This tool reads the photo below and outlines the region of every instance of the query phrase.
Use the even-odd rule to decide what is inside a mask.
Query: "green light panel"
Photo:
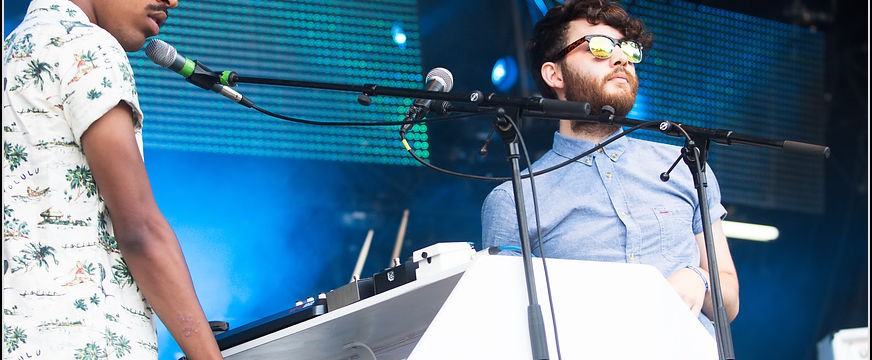
[[[372,83],[380,86],[422,89],[423,85],[416,0],[334,1],[255,1],[242,3],[208,0],[181,2],[179,8],[170,10],[170,18],[159,37],[175,47],[184,56],[199,61],[214,71],[232,70],[243,76],[330,83],[358,86]],[[308,159],[410,165],[417,164],[402,146],[398,134],[398,126],[363,127],[341,127],[298,124],[274,118],[237,104],[216,93],[198,88],[170,70],[157,66],[141,51],[130,55],[145,116],[144,142],[147,147],[175,150]],[[374,95],[370,107],[357,104],[357,93],[264,85],[240,84],[235,88],[260,107],[275,113],[308,120],[343,122],[401,121],[413,100]],[[427,127],[419,124],[406,136],[418,156],[429,158]],[[408,39],[402,47],[393,40],[392,31],[395,25],[401,27]]]
[[[637,68],[640,79],[640,88],[636,106],[628,117],[649,120],[671,120],[695,126],[732,130],[739,134],[774,140],[791,140],[823,145],[828,114],[824,99],[824,35],[800,27],[681,1],[626,1],[627,9],[643,20],[655,37],[654,45]],[[824,210],[824,159],[785,154],[780,151],[740,145],[724,146],[712,143],[708,161],[720,181],[724,202],[765,208],[817,213]],[[639,131],[636,136],[663,141],[664,137],[656,133]]]

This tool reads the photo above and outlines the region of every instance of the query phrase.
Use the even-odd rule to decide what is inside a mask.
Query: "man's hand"
[[[696,272],[688,268],[682,268],[669,276],[667,280],[690,309],[695,318],[701,313],[706,295],[706,285],[709,281],[707,272],[703,270],[699,271],[705,278],[705,282]]]

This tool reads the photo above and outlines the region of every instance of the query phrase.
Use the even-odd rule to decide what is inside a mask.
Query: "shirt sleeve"
[[[709,166],[706,172],[707,187],[706,188],[706,195],[710,218],[712,223],[722,220],[727,216],[727,211],[721,203],[721,194],[719,184],[715,175],[710,166]],[[703,231],[701,212],[698,208],[694,215],[693,224],[693,230],[694,234],[701,234]]]
[[[122,101],[128,104],[132,110],[134,126],[138,134],[141,130],[143,116],[140,108],[133,73],[127,55],[117,40],[104,30],[96,26],[83,28],[82,36],[64,45],[60,60],[61,96],[63,100],[64,112],[77,143],[81,145],[81,136],[94,122]]]
[[[520,255],[520,243],[518,229],[517,219],[513,196],[507,191],[501,187],[497,187],[487,196],[483,204],[481,217],[482,219],[482,246],[484,250],[490,247],[497,247],[501,249],[500,254],[509,255]]]

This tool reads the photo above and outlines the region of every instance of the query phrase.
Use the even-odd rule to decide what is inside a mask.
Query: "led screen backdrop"
[[[184,3],[179,9],[171,10],[171,17],[159,37],[175,47],[180,54],[199,61],[214,71],[234,70],[241,76],[320,82],[360,86],[366,84],[419,89],[423,87],[416,0],[348,1],[251,1],[241,6],[236,2],[199,0]],[[155,65],[141,51],[130,54],[146,119],[145,146],[160,149],[292,158],[392,164],[415,164],[399,142],[396,126],[370,127],[332,127],[298,124],[273,118],[188,83],[171,71]],[[411,99],[377,96],[368,108],[359,104],[355,93],[262,85],[240,84],[237,89],[257,105],[272,112],[308,120],[327,121],[400,121],[411,103]],[[419,156],[429,158],[426,125],[415,126],[407,137]],[[395,35],[405,36],[405,43],[395,40]]]
[[[733,130],[737,133],[775,140],[792,140],[824,145],[827,113],[824,97],[824,35],[804,28],[681,1],[626,1],[625,5],[632,14],[643,19],[654,36],[654,45],[637,68],[640,78],[639,100],[630,117],[648,120],[668,119],[696,126]],[[709,161],[720,183],[724,201],[732,204],[815,213],[821,212],[824,204],[824,159],[784,154],[776,150],[736,145],[726,147],[712,143]],[[654,138],[663,142],[664,136],[651,132],[638,132],[636,136]]]
[[[655,36],[655,44],[638,68],[641,81],[638,102],[630,117],[648,120],[667,119],[697,126],[720,128],[773,140],[791,140],[823,144],[827,110],[823,99],[824,35],[799,27],[681,1],[624,1],[631,14],[642,18]],[[256,1],[241,7],[219,1],[186,2],[183,8],[174,12],[161,37],[186,56],[199,60],[216,71],[233,70],[244,76],[300,80],[355,85],[371,84],[419,89],[423,87],[417,7],[415,0],[355,2],[281,1]],[[389,164],[416,164],[400,145],[395,127],[328,127],[296,124],[275,119],[233,103],[219,95],[190,85],[170,71],[156,66],[140,52],[131,55],[146,116],[145,146],[174,150]],[[709,161],[719,179],[725,201],[738,205],[816,213],[823,208],[823,160],[741,145],[726,148],[713,143]],[[329,121],[400,121],[412,100],[377,96],[370,107],[359,106],[353,93],[260,85],[240,84],[237,89],[266,110],[305,119]],[[430,158],[427,126],[419,125],[408,136],[420,157]],[[648,132],[637,132],[636,136],[679,144],[679,140]],[[407,41],[399,45],[394,37],[399,29]]]

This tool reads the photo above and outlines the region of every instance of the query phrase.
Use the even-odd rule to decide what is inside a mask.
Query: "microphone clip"
[[[216,84],[222,83],[222,75],[213,71],[201,63],[195,60],[193,62],[195,65],[191,75],[186,78],[187,81],[205,90],[212,90],[213,86]],[[234,81],[235,83],[235,76]]]
[[[518,130],[515,126],[515,124],[512,120],[514,114],[514,118],[518,118],[520,114],[520,110],[517,108],[509,108],[499,107],[497,111],[496,115],[493,121],[493,126],[507,145],[516,142],[518,139]]]
[[[404,136],[415,124],[416,119],[422,118],[425,116],[429,109],[423,106],[413,105],[409,110],[406,117],[404,118],[404,122],[401,127],[400,132],[401,136]]]

